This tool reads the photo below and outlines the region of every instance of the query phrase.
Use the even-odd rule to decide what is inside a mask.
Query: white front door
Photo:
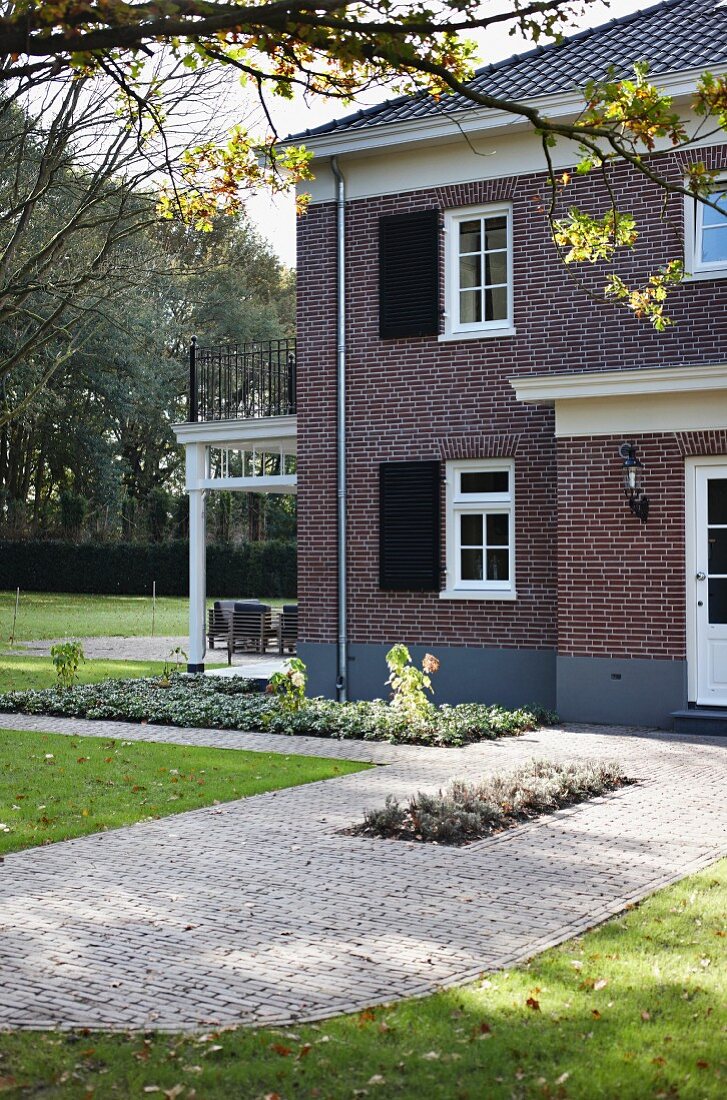
[[[696,700],[698,704],[727,707],[727,465],[698,465],[695,469],[695,537],[694,576],[687,581],[694,586],[694,603],[696,626],[697,687]]]

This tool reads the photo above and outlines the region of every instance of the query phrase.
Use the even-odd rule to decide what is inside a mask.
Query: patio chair
[[[214,649],[215,641],[221,640],[226,643],[229,631],[230,620],[235,604],[234,600],[215,601],[213,607],[208,610],[208,640],[210,649]]]
[[[268,605],[257,603],[245,603],[239,602],[234,605],[231,617],[227,639],[228,655],[228,664],[232,663],[232,655],[234,651],[265,653],[270,642],[276,639],[277,631],[271,609]]]
[[[278,637],[279,653],[282,655],[286,649],[291,654],[296,652],[297,639],[298,635],[298,609],[297,605],[283,605],[278,625]]]

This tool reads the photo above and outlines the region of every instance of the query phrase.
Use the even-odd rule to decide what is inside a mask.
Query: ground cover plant
[[[282,754],[206,748],[110,738],[81,737],[47,733],[0,729],[0,854],[196,808],[361,770],[369,765],[344,761]]]
[[[8,693],[0,696],[0,711],[98,719],[135,721],[191,727],[260,730],[272,733],[415,743],[442,746],[456,746],[476,741],[520,734],[556,717],[536,706],[513,710],[481,704],[430,707],[421,715],[413,718],[407,711],[378,700],[342,704],[319,697],[292,710],[281,696],[257,693],[254,682],[240,677],[173,676],[170,682],[154,679],[105,682],[62,689]]]
[[[529,964],[463,987],[311,1026],[214,1031],[196,1035],[22,1032],[0,1034],[0,1077],[9,1098],[39,1095],[54,1100],[119,1100],[147,1095],[185,1100],[262,1100],[275,1095],[283,1100],[345,1100],[394,1097],[403,1100],[687,1100],[717,1100],[725,1094],[724,991],[727,980],[724,915],[727,910],[727,860],[662,891],[591,932],[534,958]]]
[[[110,596],[25,592],[21,591],[15,634],[15,641],[28,641],[69,637],[150,636],[152,632],[152,596]],[[189,600],[184,597],[157,597],[154,618],[154,633],[160,636],[185,636],[188,631]],[[12,591],[0,591],[0,643],[8,642],[12,633],[16,593]],[[266,604],[281,606],[295,600],[261,597]],[[215,598],[209,597],[206,605],[211,608]]]
[[[615,762],[602,761],[562,764],[546,760],[532,760],[513,771],[489,777],[477,784],[454,780],[446,790],[431,794],[420,792],[403,804],[390,795],[383,808],[366,811],[362,824],[348,831],[352,834],[454,845],[461,845],[493,834],[533,818],[620,788],[634,781],[625,776],[621,765]]]

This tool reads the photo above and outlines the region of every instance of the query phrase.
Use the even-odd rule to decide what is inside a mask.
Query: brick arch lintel
[[[681,455],[685,456],[716,455],[727,455],[727,429],[709,430],[690,432],[675,432],[674,436]]]
[[[441,459],[447,461],[460,459],[493,458],[514,457],[517,453],[521,440],[521,435],[508,433],[496,434],[474,434],[444,437],[438,441],[438,448]]]

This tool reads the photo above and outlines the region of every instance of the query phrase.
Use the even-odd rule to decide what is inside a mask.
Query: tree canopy
[[[258,99],[267,120],[267,133],[251,133],[238,124],[223,143],[210,139],[191,146],[182,155],[181,183],[162,188],[159,209],[168,218],[180,216],[201,229],[208,229],[219,212],[239,212],[245,187],[304,180],[308,171],[309,153],[290,145],[278,148],[268,95],[291,97],[298,88],[309,95],[353,100],[375,84],[442,97],[454,92],[483,108],[503,111],[526,120],[540,137],[551,186],[551,201],[544,204],[556,244],[566,262],[597,262],[632,244],[637,231],[632,219],[614,206],[599,216],[572,206],[565,217],[555,218],[556,196],[561,196],[571,177],[554,172],[550,149],[560,138],[575,140],[582,149],[578,172],[605,171],[615,162],[626,162],[668,192],[682,193],[722,211],[724,199],[716,190],[716,173],[692,157],[682,180],[666,179],[651,155],[658,147],[686,148],[692,137],[672,100],[650,81],[647,63],[637,66],[631,78],[594,81],[584,90],[585,107],[576,118],[551,117],[534,103],[478,90],[470,84],[476,50],[468,34],[502,26],[536,44],[558,40],[572,18],[601,0],[275,0],[258,3],[233,0],[8,0],[0,9],[0,81],[15,86],[36,85],[68,72],[115,81],[131,114],[163,116],[164,82],[143,85],[145,71],[162,53],[181,65],[190,76],[211,69],[235,70]],[[606,286],[607,293],[662,329],[668,322],[663,310],[668,286],[684,275],[679,259],[653,273],[644,287],[629,287],[617,279]],[[704,120],[703,132],[727,130],[727,77],[704,73],[697,84],[692,107]],[[267,160],[261,163],[260,146],[267,148]]]

